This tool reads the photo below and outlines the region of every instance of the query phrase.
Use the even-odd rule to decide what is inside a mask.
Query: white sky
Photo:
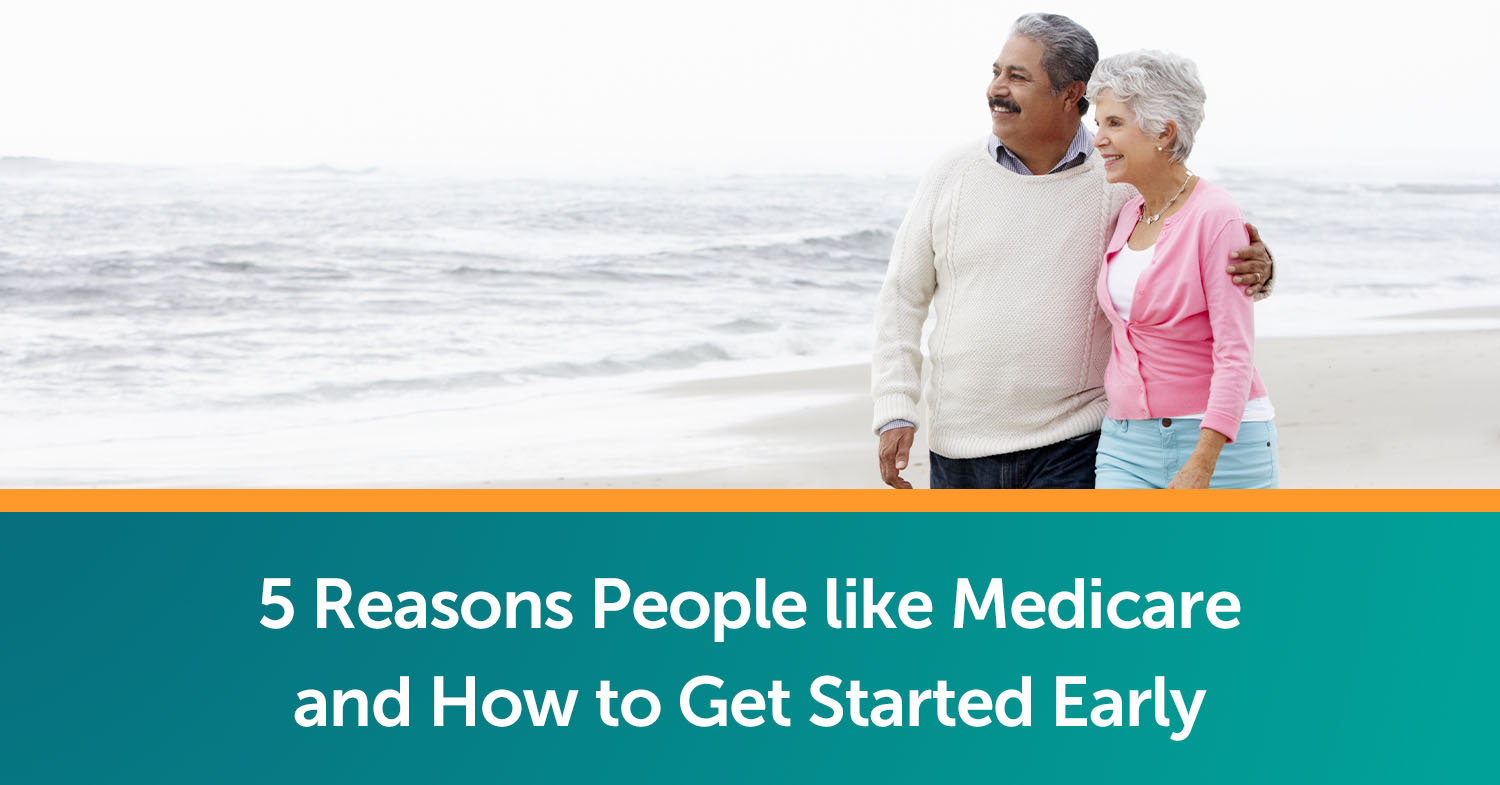
[[[0,34],[0,154],[121,162],[440,166],[532,175],[827,171],[915,175],[947,146],[988,133],[983,89],[1012,19],[1031,9],[1065,13],[1092,30],[1104,55],[1145,47],[1172,49],[1197,60],[1209,93],[1208,116],[1193,160],[1200,164],[1333,162],[1416,171],[1500,170],[1487,149],[1466,139],[1496,128],[1494,37],[1500,15],[1495,4],[1428,2],[1390,13],[1379,4],[1288,2],[1159,5],[1116,2],[1029,4],[823,0],[564,2],[175,2],[66,2],[7,3]]]

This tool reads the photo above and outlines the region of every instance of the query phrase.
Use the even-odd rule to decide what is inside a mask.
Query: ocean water
[[[576,390],[608,390],[656,375],[715,374],[750,363],[757,368],[839,362],[867,355],[872,311],[894,235],[917,183],[914,178],[798,177],[576,182],[423,175],[378,170],[147,168],[0,159],[0,369],[0,420],[12,458],[0,460],[0,484],[256,482],[236,474],[136,473],[57,457],[61,445],[76,445],[80,455],[107,441],[164,437],[226,438],[280,428],[530,400]],[[1452,307],[1500,305],[1500,182],[1388,182],[1229,170],[1208,174],[1235,195],[1279,257],[1280,289],[1258,312],[1263,336],[1496,325],[1489,319],[1386,320],[1378,317]],[[308,485],[330,478],[353,482],[367,474],[314,471]],[[54,450],[52,470],[30,460],[38,449]],[[517,403],[508,416],[526,420],[531,409]]]

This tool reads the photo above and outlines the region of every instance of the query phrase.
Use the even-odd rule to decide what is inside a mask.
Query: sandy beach
[[[11,418],[0,454],[0,476],[9,487],[200,487],[883,488],[875,464],[876,439],[870,431],[869,367],[848,362],[830,367],[807,364],[796,370],[749,370],[728,366],[650,377],[603,378],[505,390],[459,399],[427,398],[418,408],[397,412],[343,405],[330,420],[326,410],[254,412],[217,422],[166,410],[127,420],[99,417],[75,422]],[[1283,488],[1447,488],[1500,486],[1500,410],[1492,403],[1500,382],[1500,307],[1419,313],[1390,323],[1391,330],[1411,329],[1419,318],[1428,331],[1342,337],[1269,338],[1260,340],[1256,359],[1278,412]],[[929,458],[920,431],[905,476],[917,487],[927,486]]]
[[[1278,410],[1283,488],[1477,488],[1500,486],[1500,408],[1493,404],[1500,383],[1500,329],[1339,337],[1265,339],[1259,342],[1256,361]],[[673,404],[698,405],[710,399],[727,411],[756,414],[752,420],[724,428],[716,435],[749,439],[766,449],[749,451],[741,465],[697,471],[550,478],[506,485],[515,487],[784,488],[883,488],[875,467],[875,439],[869,430],[868,365],[851,366],[664,385],[644,393]],[[925,444],[919,432],[906,477],[918,487],[927,487],[928,462]],[[1467,309],[1463,312],[1416,314],[1412,318],[1495,318],[1500,309]],[[788,409],[786,399],[799,394],[822,402]]]

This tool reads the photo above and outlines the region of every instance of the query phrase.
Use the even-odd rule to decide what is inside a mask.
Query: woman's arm
[[[1198,443],[1188,461],[1170,483],[1168,488],[1207,488],[1223,446],[1234,441],[1253,380],[1254,328],[1253,304],[1223,272],[1219,262],[1229,253],[1248,244],[1249,238],[1242,220],[1236,216],[1230,223],[1223,224],[1203,250],[1200,263],[1206,303],[1213,343],[1213,368],[1207,405]]]
[[[1224,273],[1218,259],[1247,243],[1248,235],[1241,220],[1237,217],[1221,225],[1203,249],[1200,262],[1205,301],[1213,342],[1212,354],[1213,364],[1209,393],[1202,427],[1220,432],[1229,443],[1235,439],[1254,376],[1254,305]]]
[[[1197,489],[1208,488],[1220,453],[1228,440],[1224,434],[1207,427],[1200,429],[1200,439],[1188,461],[1167,486],[1168,489]]]

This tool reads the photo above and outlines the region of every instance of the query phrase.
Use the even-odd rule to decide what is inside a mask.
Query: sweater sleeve
[[[887,272],[876,302],[874,350],[872,361],[872,393],[874,401],[874,430],[877,434],[884,425],[895,420],[906,420],[920,428],[919,406],[922,361],[921,344],[922,329],[936,288],[935,257],[932,238],[932,220],[938,194],[944,183],[952,161],[944,161],[933,167],[923,178],[915,198],[896,235]]]
[[[1255,341],[1253,303],[1233,281],[1226,271],[1230,253],[1249,244],[1248,235],[1241,218],[1236,214],[1229,223],[1223,224],[1205,245],[1200,260],[1202,278],[1213,343],[1213,368],[1206,411],[1201,427],[1214,430],[1226,436],[1230,442],[1235,441],[1254,375],[1253,357]]]

